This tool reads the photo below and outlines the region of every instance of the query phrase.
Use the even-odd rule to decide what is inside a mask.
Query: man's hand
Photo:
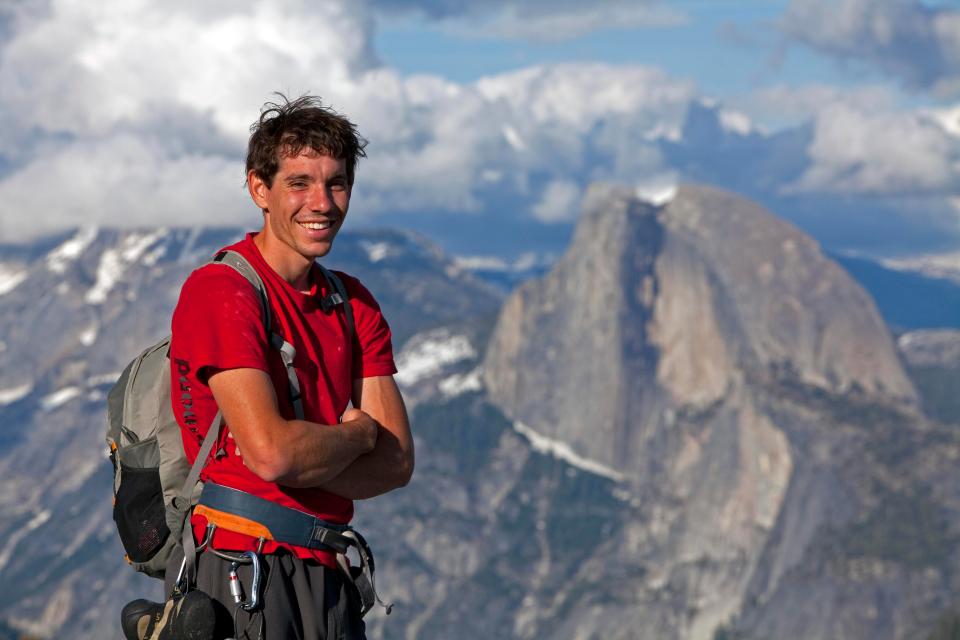
[[[362,430],[366,430],[367,434],[370,439],[368,449],[373,450],[376,445],[379,431],[381,427],[378,422],[362,410],[350,407],[346,410],[341,418],[341,424],[348,424]]]
[[[413,441],[405,408],[402,397],[392,376],[379,376],[356,381],[354,399],[361,409],[348,409],[343,416],[344,425],[369,420],[377,426],[378,434],[374,450],[358,457],[338,476],[320,485],[326,490],[349,499],[364,499],[376,496],[406,485],[411,477],[414,465],[414,454]]]

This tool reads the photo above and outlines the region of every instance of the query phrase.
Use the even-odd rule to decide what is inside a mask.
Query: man
[[[172,399],[189,461],[196,458],[207,426],[220,408],[226,425],[202,476],[206,483],[229,487],[338,525],[351,521],[354,500],[369,498],[406,485],[413,470],[413,445],[403,401],[396,385],[390,330],[374,298],[356,279],[340,273],[355,320],[352,333],[342,309],[322,304],[333,291],[314,261],[328,254],[348,212],[356,166],[366,144],[350,121],[323,106],[317,98],[308,96],[278,104],[267,104],[251,130],[246,163],[248,192],[263,214],[262,230],[227,248],[244,256],[266,286],[274,331],[292,345],[303,419],[297,419],[285,365],[266,332],[258,293],[238,271],[221,265],[208,265],[195,271],[184,284],[173,318],[170,356],[175,392]],[[218,637],[257,638],[262,631],[265,639],[365,637],[355,588],[338,566],[333,550],[260,540],[240,529],[218,526],[197,561],[197,587],[218,601]],[[259,611],[248,612],[237,606],[229,593],[232,564],[208,550],[242,552],[260,550],[265,566]],[[195,541],[206,538],[208,519],[196,512],[192,519]],[[240,567],[240,580],[250,594],[250,570]]]

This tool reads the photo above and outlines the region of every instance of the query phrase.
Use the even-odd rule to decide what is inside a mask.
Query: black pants
[[[360,602],[354,586],[347,581],[341,572],[311,561],[305,561],[281,550],[277,554],[261,555],[261,590],[259,595],[261,604],[257,612],[248,612],[235,604],[229,589],[229,572],[231,564],[208,551],[198,555],[197,588],[213,598],[217,614],[215,639],[234,638],[238,640],[365,640],[365,626],[360,616]],[[246,600],[250,598],[252,567],[248,564],[239,566],[238,573]],[[171,575],[176,576],[179,565],[178,561]]]

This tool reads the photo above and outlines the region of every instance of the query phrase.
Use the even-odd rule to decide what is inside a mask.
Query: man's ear
[[[270,190],[264,180],[252,169],[247,173],[247,183],[248,191],[253,201],[260,209],[265,210],[268,208],[267,198]]]

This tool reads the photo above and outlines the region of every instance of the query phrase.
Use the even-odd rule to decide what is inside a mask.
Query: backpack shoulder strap
[[[222,250],[208,264],[223,264],[231,267],[246,279],[256,291],[259,297],[261,304],[262,316],[268,337],[271,335],[272,325],[272,319],[267,292],[262,280],[244,256],[234,250]]]
[[[230,266],[243,276],[254,288],[257,292],[261,302],[262,316],[270,346],[279,351],[287,373],[289,397],[295,412],[295,416],[299,419],[303,419],[304,415],[299,381],[296,375],[293,363],[296,352],[294,347],[280,335],[272,331],[272,319],[267,292],[262,280],[244,256],[237,252],[230,250],[223,250],[215,256],[211,262]]]
[[[328,311],[338,305],[343,305],[347,327],[348,337],[351,343],[355,333],[355,323],[352,306],[349,302],[349,298],[342,280],[332,271],[317,262],[317,265],[329,285],[330,294],[325,297],[321,300],[321,305],[324,311]]]

